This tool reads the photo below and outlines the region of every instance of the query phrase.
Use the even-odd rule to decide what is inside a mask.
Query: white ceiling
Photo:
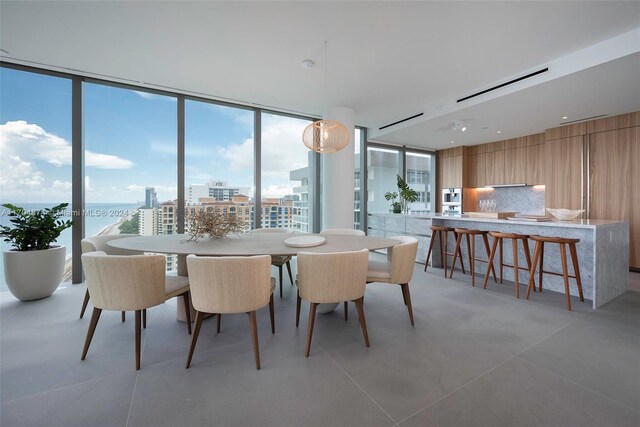
[[[326,106],[346,106],[356,110],[356,123],[371,128],[376,140],[432,148],[443,148],[455,137],[456,143],[473,144],[537,132],[558,125],[562,114],[574,118],[600,114],[616,114],[640,109],[639,56],[629,55],[526,88],[455,111],[446,110],[402,129],[394,127],[380,133],[377,128],[426,110],[435,100],[452,100],[640,27],[640,2],[306,2],[32,2],[0,1],[0,43],[3,59],[19,63],[34,63],[51,69],[71,69],[84,74],[93,73],[158,88],[162,87],[203,94],[211,97],[319,116]],[[454,119],[466,119],[469,131],[450,135],[440,129]],[[328,40],[329,101],[324,102],[324,40]],[[301,60],[310,58],[318,65],[309,71],[300,66]],[[640,38],[632,49],[640,52]]]

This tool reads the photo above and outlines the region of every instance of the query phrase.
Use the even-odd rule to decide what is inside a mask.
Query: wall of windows
[[[10,203],[29,209],[41,209],[63,203],[71,203],[72,195],[71,145],[72,122],[71,124],[72,86],[70,79],[0,67],[0,204]],[[66,246],[67,260],[63,281],[71,281],[71,257],[73,244],[71,228],[62,233],[57,243]],[[0,224],[10,225],[8,211],[1,207]],[[4,279],[2,260],[0,258],[0,291],[7,289]],[[10,245],[2,240],[0,244],[2,250],[10,249]],[[69,207],[69,214],[66,219],[70,219],[71,204]]]
[[[20,204],[36,208],[72,201],[84,215],[74,218],[74,228],[64,232],[60,239],[79,266],[81,237],[103,233],[172,234],[188,229],[190,220],[198,209],[216,210],[240,215],[248,227],[284,227],[311,232],[319,231],[320,155],[306,150],[300,140],[302,131],[312,119],[166,92],[96,80],[76,75],[50,72],[2,62],[0,69],[0,148],[0,202]],[[365,143],[366,129],[356,128],[354,134],[354,228],[366,229],[366,212],[388,212],[390,203],[383,197],[387,191],[396,191],[395,174],[404,175],[421,198],[410,207],[415,212],[430,212],[433,183],[434,156],[414,150]],[[67,261],[65,280],[82,281],[82,270],[72,267],[72,258]],[[167,269],[176,269],[176,257],[168,256]],[[8,217],[2,214],[2,223],[8,223]],[[72,165],[72,158],[82,160]]]

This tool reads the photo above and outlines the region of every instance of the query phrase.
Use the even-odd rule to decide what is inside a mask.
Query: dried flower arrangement
[[[190,236],[189,241],[195,241],[207,235],[214,239],[220,239],[231,233],[241,233],[245,232],[245,224],[239,220],[235,214],[231,214],[201,211],[195,214],[191,222],[188,233]]]

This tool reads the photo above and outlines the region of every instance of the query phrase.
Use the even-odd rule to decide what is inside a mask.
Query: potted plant
[[[391,205],[391,211],[394,213],[401,213],[402,209],[401,203],[395,201],[398,197],[398,193],[396,192],[389,192],[385,193],[385,199],[392,202]]]
[[[401,209],[402,213],[408,213],[408,207],[409,203],[413,203],[417,201],[419,197],[417,192],[409,187],[405,180],[399,175],[397,175],[397,184],[400,201]]]
[[[10,291],[15,297],[23,301],[39,299],[50,296],[56,289],[63,277],[66,251],[64,246],[53,246],[62,231],[72,226],[72,221],[61,220],[68,203],[64,203],[50,208],[32,211],[10,204],[1,205],[10,211],[12,227],[0,226],[0,236],[4,237],[4,241],[12,244],[13,249],[3,251],[4,270],[5,280]]]

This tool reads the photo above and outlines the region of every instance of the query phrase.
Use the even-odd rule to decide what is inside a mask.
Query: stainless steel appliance
[[[442,190],[442,204],[443,214],[447,214],[456,215],[462,214],[462,188],[446,188]]]

